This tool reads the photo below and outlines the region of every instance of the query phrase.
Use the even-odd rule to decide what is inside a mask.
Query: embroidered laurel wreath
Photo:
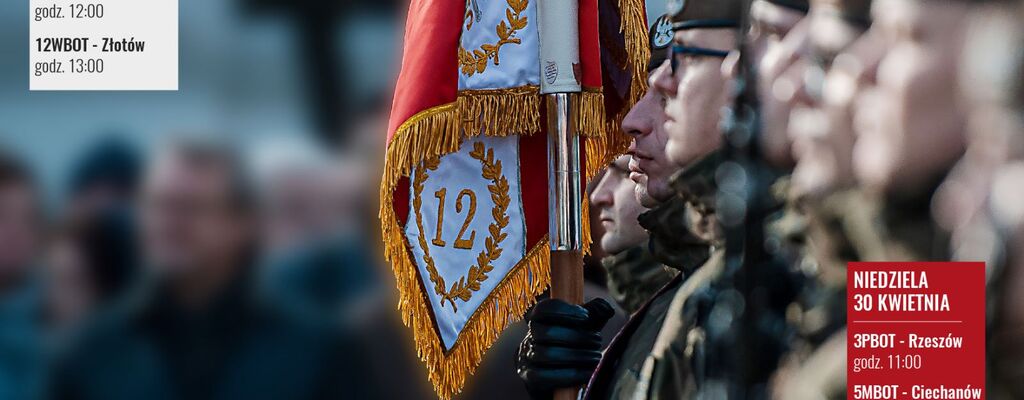
[[[447,300],[457,312],[456,298],[464,302],[471,300],[473,292],[480,290],[480,285],[488,278],[487,274],[493,270],[491,263],[498,259],[502,253],[500,245],[508,235],[502,231],[509,223],[509,216],[506,214],[510,201],[508,180],[503,176],[501,160],[495,161],[493,149],[487,149],[482,142],[476,142],[469,156],[481,162],[481,176],[491,182],[488,186],[494,206],[491,213],[493,220],[488,229],[489,235],[485,240],[484,249],[478,254],[475,265],[470,267],[466,276],[462,277],[448,288],[444,279],[437,271],[433,258],[431,257],[423,226],[421,209],[422,203],[421,197],[428,171],[435,171],[441,161],[437,158],[424,161],[422,168],[416,168],[413,184],[414,193],[413,206],[415,213],[419,244],[424,254],[423,258],[431,281],[434,285],[434,290],[441,298],[442,307]]]
[[[507,0],[509,8],[506,9],[506,18],[495,29],[499,40],[495,43],[486,43],[471,52],[460,46],[458,50],[458,59],[462,75],[471,76],[477,73],[483,73],[486,69],[491,58],[495,65],[499,65],[499,51],[502,46],[509,43],[520,44],[521,40],[515,37],[516,32],[527,26],[528,18],[522,15],[529,4],[529,0]],[[466,24],[467,29],[472,28],[473,8],[467,7],[467,17],[470,21]]]

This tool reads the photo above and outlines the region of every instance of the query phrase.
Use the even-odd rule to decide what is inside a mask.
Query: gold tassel
[[[584,88],[583,92],[577,97],[572,97],[577,110],[577,126],[583,141],[583,146],[586,156],[586,161],[583,167],[585,180],[591,180],[605,165],[626,150],[609,144],[609,140],[615,141],[622,137],[629,137],[611,129],[615,124],[607,119],[604,104],[604,97],[600,88]]]
[[[590,255],[591,251],[592,237],[590,229],[590,220],[589,201],[585,192],[584,194],[581,211],[581,223],[582,225],[581,240],[583,247],[582,251],[584,255]]]
[[[417,113],[398,128],[386,151],[384,173],[380,194],[382,202],[390,198],[395,186],[402,177],[408,176],[412,169],[427,159],[439,157],[457,151],[463,139],[484,134],[492,136],[529,135],[540,131],[539,113],[514,112],[518,110],[539,110],[540,103],[539,90],[535,85],[514,88],[487,90],[470,90],[460,91],[455,102],[431,108]]]
[[[601,88],[583,88],[582,92],[578,95],[570,97],[572,102],[577,111],[576,125],[580,136],[585,137],[602,137],[608,134],[608,126],[604,103],[604,96]]]
[[[416,114],[401,125],[388,145],[386,150],[384,172],[382,179],[380,198],[382,206],[380,218],[385,218],[383,214],[385,201],[390,206],[392,193],[400,178],[409,174],[414,166],[429,158],[437,157],[457,150],[460,138],[457,114],[455,102],[425,110]]]
[[[622,131],[621,122],[626,115],[645,93],[648,89],[647,74],[647,65],[650,58],[649,35],[646,22],[644,0],[619,0],[619,5],[621,20],[620,29],[624,34],[627,53],[631,56],[630,63],[632,74],[630,91],[625,103],[619,113],[605,125],[605,134],[586,138],[585,149],[587,156],[587,162],[584,168],[587,179],[591,179],[602,169],[620,155],[626,152],[632,139]],[[588,103],[584,99],[584,107]],[[602,106],[603,111],[603,98],[601,98]]]
[[[651,54],[648,26],[646,22],[645,5],[644,0],[619,0],[619,7],[621,19],[620,29],[624,34],[627,53],[631,55],[632,80],[629,99],[623,110],[622,115],[617,118],[619,122],[625,114],[646,92],[648,88],[647,75],[647,69]]]

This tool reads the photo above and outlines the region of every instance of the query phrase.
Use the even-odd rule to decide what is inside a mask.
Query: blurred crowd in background
[[[399,58],[404,1],[239,0],[180,3],[180,90],[176,92],[28,92],[24,43],[28,41],[28,3],[0,3],[0,48],[8,49],[0,59],[0,399],[283,398],[430,398],[434,396],[408,333],[395,310],[391,270],[380,259],[377,201],[387,115]],[[526,393],[511,366],[515,348],[525,329],[520,326],[486,364],[465,398],[524,398]]]

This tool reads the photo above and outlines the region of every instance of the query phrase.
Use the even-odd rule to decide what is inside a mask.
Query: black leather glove
[[[528,317],[529,329],[526,337],[520,346],[517,358],[517,371],[534,400],[551,399],[554,389],[586,385],[601,358],[601,330],[614,313],[612,306],[605,299],[597,298],[581,306],[569,304],[560,300],[546,299],[539,302]]]

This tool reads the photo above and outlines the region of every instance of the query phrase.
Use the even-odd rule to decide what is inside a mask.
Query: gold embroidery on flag
[[[477,73],[484,73],[492,58],[495,66],[500,65],[499,54],[501,47],[507,44],[521,44],[521,39],[515,37],[516,33],[526,27],[528,23],[528,18],[522,14],[529,4],[529,0],[507,0],[506,19],[500,22],[495,29],[498,39],[496,43],[485,43],[478,49],[469,52],[460,44],[458,51],[458,59],[462,75],[471,76]],[[471,20],[465,25],[468,31],[472,26],[472,11],[467,9],[467,18]]]
[[[472,28],[476,15],[474,11],[476,4],[474,0],[467,0],[467,4],[471,2],[474,7],[466,6],[466,12],[464,18],[466,22],[465,29],[468,30]]]
[[[466,302],[470,300],[473,293],[480,290],[480,285],[488,279],[488,273],[494,269],[491,263],[499,258],[503,250],[500,245],[508,235],[501,231],[509,224],[508,207],[511,201],[508,182],[502,173],[501,160],[494,161],[493,149],[487,149],[482,142],[476,142],[470,156],[480,161],[482,168],[481,176],[491,181],[488,186],[494,206],[491,213],[494,219],[488,228],[490,235],[485,241],[485,248],[477,255],[476,265],[469,268],[467,275],[462,277],[448,289],[443,277],[439,274],[430,253],[423,226],[421,209],[422,203],[422,192],[428,177],[427,171],[435,171],[441,161],[437,158],[427,160],[416,170],[413,182],[413,204],[416,225],[419,233],[418,241],[424,254],[424,261],[430,280],[434,285],[434,292],[440,296],[442,307],[446,301],[452,305],[453,311],[457,311],[456,299]]]
[[[429,379],[441,399],[448,399],[460,391],[465,380],[479,365],[487,348],[491,346],[509,323],[520,319],[550,284],[549,247],[547,235],[535,243],[527,243],[528,252],[483,301],[470,318],[451,348],[446,350],[437,332],[418,269],[409,252],[411,247],[398,220],[394,207],[394,192],[402,177],[410,177],[415,167],[427,160],[457,151],[462,140],[480,135],[493,136],[532,135],[541,132],[540,114],[541,98],[537,85],[501,89],[460,91],[455,101],[419,112],[400,125],[387,147],[380,194],[380,217],[386,259],[391,263],[398,289],[398,307],[404,324],[412,329],[419,358],[427,365]],[[579,133],[585,138],[588,180],[598,167],[595,161],[603,158],[612,147],[592,146],[592,141],[605,141],[612,133],[603,119],[604,107],[603,97],[598,89],[588,88],[580,95]],[[582,211],[584,253],[589,253],[590,235],[588,209],[584,203]]]

